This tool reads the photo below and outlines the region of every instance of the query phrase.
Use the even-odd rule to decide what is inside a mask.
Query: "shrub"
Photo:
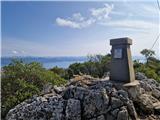
[[[33,85],[28,83],[24,80],[17,79],[13,80],[9,79],[4,79],[3,77],[2,82],[2,100],[1,98],[2,102],[2,117],[6,117],[5,116],[9,109],[10,109],[21,102],[35,94],[38,94],[40,92],[38,88],[37,87]]]
[[[56,66],[56,67],[51,68],[50,71],[51,71],[57,74],[61,77],[65,79],[69,79],[68,72],[68,70],[61,68],[60,68]]]
[[[39,94],[42,90],[44,85],[48,83],[48,82],[58,86],[66,83],[66,80],[65,80],[58,75],[50,71],[43,68],[41,64],[36,62],[28,63],[24,63],[23,61],[19,60],[13,60],[9,65],[2,68],[2,77],[1,81],[2,91],[2,117],[5,117],[6,113],[13,107],[26,99],[34,95],[35,94]]]
[[[69,66],[68,70],[69,78],[73,77],[74,74],[88,74],[94,77],[100,77],[100,78],[104,76],[106,72],[109,72],[110,68],[110,64],[111,56],[109,55],[101,56],[103,55],[97,55],[91,56],[90,54],[89,59],[87,62],[81,63],[74,63]]]
[[[148,78],[152,78],[158,81],[159,83],[160,81],[160,75],[158,73],[159,67],[158,63],[157,66],[155,62],[149,62],[146,64],[147,63],[141,64],[143,63],[134,62],[135,73],[136,72],[141,72],[145,74]]]

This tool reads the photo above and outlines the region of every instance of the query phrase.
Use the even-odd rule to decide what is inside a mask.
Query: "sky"
[[[145,48],[150,49],[159,32],[160,25],[159,24],[159,12],[156,0],[151,0],[148,2],[140,1],[142,2],[131,2],[127,0],[124,0],[120,2],[113,1],[105,2],[65,2],[47,1],[49,2],[41,1],[27,1],[1,2],[1,17],[2,47],[2,56],[85,56],[89,54],[105,54],[110,53],[111,47],[109,44],[110,39],[122,37],[128,37],[133,40],[133,44],[131,47],[133,57],[134,56],[140,56],[140,51]],[[153,49],[155,50],[157,55],[160,54],[159,39]]]

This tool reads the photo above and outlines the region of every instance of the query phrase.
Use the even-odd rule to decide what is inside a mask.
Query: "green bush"
[[[1,84],[2,94],[2,117],[5,117],[6,113],[12,108],[16,105],[35,94],[39,94],[42,90],[44,85],[48,83],[51,83],[58,86],[66,83],[66,80],[65,80],[58,75],[50,71],[43,68],[41,64],[36,62],[28,63],[29,64],[22,62],[24,61],[17,60],[13,60],[9,65],[2,68]]]
[[[14,80],[6,79],[3,78],[2,81],[2,100],[1,98],[2,102],[2,117],[6,116],[5,115],[8,111],[8,110],[21,102],[35,94],[38,94],[40,92],[38,88],[33,85],[30,84],[23,80],[17,79]]]
[[[57,74],[61,77],[65,79],[69,79],[68,72],[68,70],[61,68],[60,68],[56,66],[56,67],[51,68],[50,71],[51,71]]]
[[[68,71],[68,75],[70,79],[71,77],[72,79],[73,75],[80,74],[86,74],[90,75],[94,77],[98,77],[100,78],[104,76],[105,74],[106,73],[110,71],[110,66],[111,56],[109,54],[104,56],[100,55],[89,56],[89,60],[83,63],[74,63],[69,66]],[[157,59],[153,57],[148,57],[148,62],[146,63],[141,63],[137,60],[134,61],[134,66],[135,72],[141,72],[145,73],[145,74],[148,78],[152,78],[160,82],[160,60]]]
[[[100,78],[104,76],[106,72],[109,72],[110,70],[110,62],[111,58],[110,55],[104,55],[106,56],[98,55],[92,55],[94,56],[89,56],[88,60],[89,58],[89,60],[83,63],[74,63],[69,66],[68,71],[68,75],[70,79],[71,77],[72,79],[73,75],[82,74],[86,74],[90,75],[94,77],[100,77]]]
[[[134,61],[134,64],[135,72],[141,72],[145,74],[148,78],[152,78],[158,81],[159,83],[160,81],[160,74],[158,74],[160,69],[160,61],[154,58],[150,59],[148,59],[148,63],[140,63],[136,61]]]

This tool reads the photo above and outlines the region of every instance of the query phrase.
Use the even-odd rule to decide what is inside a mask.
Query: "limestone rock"
[[[67,105],[65,113],[66,113],[66,120],[81,120],[81,110],[80,101],[78,100],[73,99],[69,99],[67,102]]]
[[[152,95],[158,99],[160,99],[160,91],[156,89],[153,89],[152,91]]]
[[[148,114],[153,113],[154,109],[152,100],[150,98],[149,100],[149,95],[145,94],[141,94],[143,95],[139,96],[137,103],[142,111]]]
[[[144,74],[144,73],[139,72],[135,74],[135,78],[136,80],[140,80],[147,79],[147,78]]]
[[[112,109],[118,108],[124,105],[123,104],[123,103],[120,99],[113,97],[111,99],[111,105]]]
[[[64,87],[60,87],[54,86],[54,91],[59,94],[60,93],[66,88]]]
[[[99,116],[98,115],[97,120],[105,120],[105,118],[102,114],[101,116]]]
[[[84,99],[85,95],[88,94],[89,90],[88,90],[85,88],[81,87],[69,86],[65,91],[64,89],[63,96],[65,99],[73,98],[81,100]]]
[[[137,113],[133,103],[130,99],[129,102],[128,100],[126,104],[128,112],[131,118],[134,120],[138,119]]]
[[[106,115],[106,120],[115,120],[115,117],[109,113]]]
[[[53,118],[57,120],[62,120],[63,118],[63,113],[64,103],[63,99],[59,96],[54,96],[47,98],[47,99],[43,97],[38,97],[31,102],[30,103],[24,102],[21,104],[20,104],[10,111],[9,112],[6,118],[8,120],[17,120],[21,119],[26,120],[37,119],[35,120],[44,119],[51,119]]]
[[[83,116],[87,118],[91,118],[96,116],[94,115],[99,115],[99,114],[107,112],[105,110],[107,109],[109,100],[107,95],[105,93],[104,95],[101,93],[96,92],[92,91],[91,91],[88,96],[85,97],[84,100],[83,104],[84,112]]]
[[[160,114],[160,102],[155,103],[153,104],[155,112],[155,113]]]
[[[118,114],[117,119],[118,120],[128,120],[128,116],[129,117],[127,109],[124,107],[122,107]]]
[[[94,79],[86,75],[87,76],[77,76],[76,80],[72,80],[65,86],[57,87],[57,86],[46,88],[43,94],[39,96],[35,96],[19,104],[9,111],[6,117],[6,120],[136,120],[140,119],[145,120],[151,119],[156,120],[160,119],[160,101],[159,97],[160,89],[160,84],[155,81],[156,80],[144,78],[139,81],[140,85],[130,87],[125,87],[120,83],[115,83],[114,81],[110,81],[106,79]]]
[[[52,92],[52,90],[53,86],[51,84],[47,84],[43,86],[42,94],[46,94]]]

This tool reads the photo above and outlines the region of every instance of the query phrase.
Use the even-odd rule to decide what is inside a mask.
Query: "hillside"
[[[136,86],[125,87],[122,83],[118,83],[108,80],[108,78],[102,79],[97,79],[86,75],[80,76],[75,76],[75,78],[70,80],[67,85],[59,87],[55,86],[47,86],[42,95],[38,96],[34,96],[31,98],[26,100],[9,111],[6,118],[7,120],[11,120],[15,119],[20,120],[20,119],[27,120],[69,120],[138,120],[136,119],[145,120],[160,120],[160,84],[153,79],[148,78],[141,73],[137,73],[135,78],[139,81],[139,85],[135,87]]]

